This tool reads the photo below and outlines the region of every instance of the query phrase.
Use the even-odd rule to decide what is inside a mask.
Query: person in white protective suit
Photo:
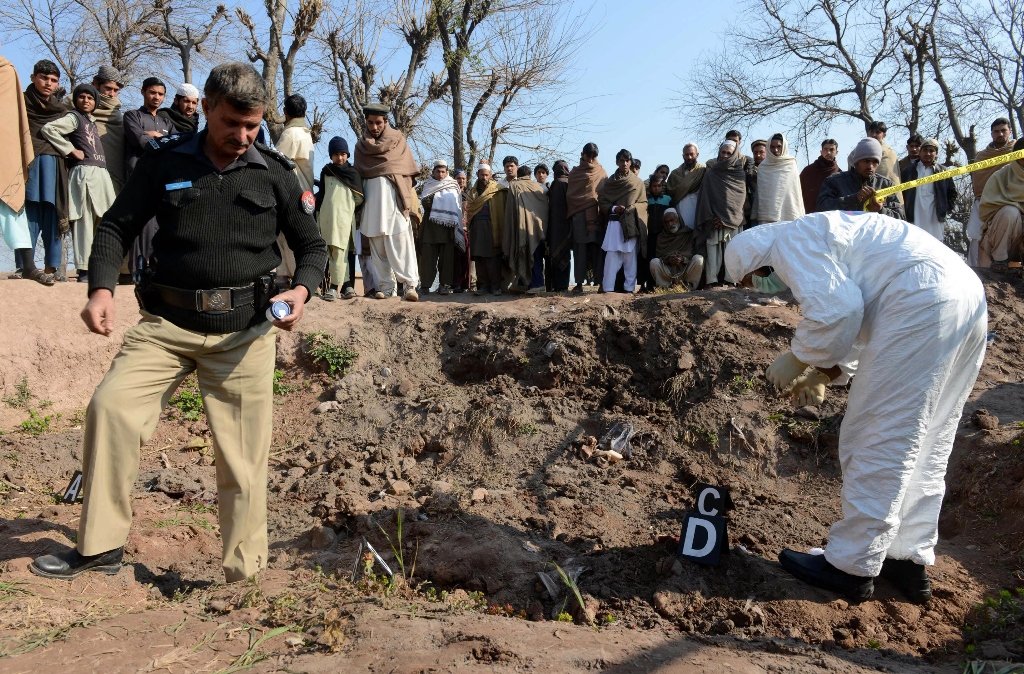
[[[926,604],[932,595],[925,566],[934,564],[939,514],[945,486],[944,475],[963,407],[979,372],[986,346],[987,312],[984,289],[974,272],[954,253],[922,229],[882,214],[829,211],[751,229],[732,239],[724,257],[730,275],[759,290],[775,293],[788,287],[799,302],[804,316],[792,339],[791,350],[780,355],[766,371],[767,380],[792,394],[797,405],[821,404],[828,382],[843,384],[853,376],[839,441],[843,518],[832,526],[823,556],[784,550],[778,555],[782,567],[805,582],[861,600],[872,596],[875,576],[885,577],[913,601]]]

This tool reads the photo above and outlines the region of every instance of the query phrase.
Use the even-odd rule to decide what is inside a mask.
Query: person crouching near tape
[[[832,526],[823,556],[784,549],[778,557],[783,568],[807,583],[860,600],[871,598],[877,575],[889,580],[913,602],[927,603],[932,595],[926,566],[934,564],[945,472],[963,407],[978,375],[986,347],[987,312],[984,288],[975,274],[956,254],[922,229],[882,214],[829,211],[746,231],[732,239],[725,256],[729,273],[746,287],[772,293],[789,288],[800,304],[804,318],[797,327],[789,350],[778,357],[765,372],[769,382],[793,395],[797,405],[821,404],[828,383],[842,384],[853,377],[839,441],[843,518]]]
[[[81,315],[91,332],[110,336],[114,327],[114,293],[121,261],[146,222],[155,216],[160,228],[154,239],[154,264],[139,290],[142,320],[125,333],[123,345],[88,406],[84,440],[84,501],[75,549],[34,559],[29,570],[38,575],[69,580],[86,571],[118,573],[132,518],[132,492],[138,471],[140,447],[153,433],[163,406],[188,373],[196,372],[214,442],[224,574],[228,582],[244,580],[266,567],[268,557],[266,491],[273,408],[272,393],[276,328],[291,330],[303,316],[303,306],[322,279],[327,260],[326,245],[313,218],[314,196],[301,190],[288,159],[255,142],[268,98],[264,82],[250,64],[228,63],[213,68],[206,83],[202,104],[208,127],[197,134],[159,141],[145,154],[96,231],[88,267],[89,300]],[[282,261],[275,240],[280,230],[297,258],[292,287],[277,293],[271,273]],[[291,313],[270,322],[265,314],[270,301],[287,303]]]

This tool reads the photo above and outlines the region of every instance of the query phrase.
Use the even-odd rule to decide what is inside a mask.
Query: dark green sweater
[[[89,292],[99,288],[115,289],[121,261],[148,220],[155,217],[160,227],[153,240],[155,283],[188,290],[247,286],[279,265],[281,258],[275,239],[281,231],[295,255],[296,268],[293,286],[304,285],[311,296],[322,280],[327,258],[326,247],[314,218],[302,208],[302,192],[286,158],[262,146],[253,146],[224,171],[218,171],[202,152],[205,131],[195,136],[168,141],[143,156],[120,194],[97,228],[89,261]],[[264,307],[243,306],[222,314],[201,313],[148,301],[146,309],[189,331],[217,333],[235,332],[265,320]]]

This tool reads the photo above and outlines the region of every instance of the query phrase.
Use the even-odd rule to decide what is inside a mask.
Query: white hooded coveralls
[[[978,278],[957,255],[920,228],[880,214],[831,211],[751,229],[734,238],[726,252],[726,266],[736,280],[763,266],[771,266],[800,303],[804,318],[795,331],[791,347],[795,357],[810,365],[826,368],[838,365],[853,378],[839,440],[839,457],[843,476],[842,499],[843,518],[832,526],[824,556],[841,571],[864,577],[878,576],[884,558],[909,559],[918,564],[934,565],[939,513],[945,488],[944,475],[962,411],[984,358],[987,329],[987,311],[984,290]]]

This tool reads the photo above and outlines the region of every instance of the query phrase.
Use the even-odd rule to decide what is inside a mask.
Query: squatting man
[[[800,304],[804,318],[797,327],[789,350],[777,357],[765,373],[770,383],[791,393],[798,405],[821,404],[829,383],[844,384],[853,377],[838,447],[842,475],[842,519],[833,525],[823,554],[815,555],[784,549],[778,557],[782,566],[800,580],[860,600],[872,597],[875,577],[885,577],[912,601],[926,604],[932,596],[926,566],[934,564],[945,472],[963,407],[977,377],[984,356],[987,330],[987,311],[984,290],[976,274],[949,248],[920,228],[882,214],[832,211],[750,229],[733,238],[724,256],[729,273],[747,286],[767,293],[790,289]]]

